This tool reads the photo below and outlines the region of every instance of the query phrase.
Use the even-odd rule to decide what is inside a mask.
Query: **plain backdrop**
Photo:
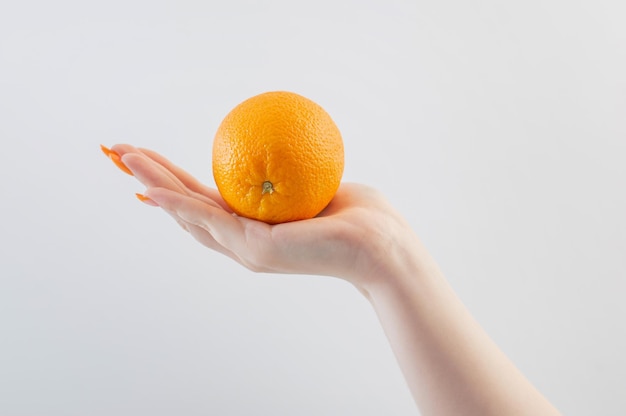
[[[141,1],[0,1],[0,198],[0,415],[419,415],[371,306],[352,286],[335,278],[255,274],[197,244],[162,211],[139,203],[133,194],[144,189],[105,158],[98,146],[124,142],[158,150],[206,183],[213,184],[210,156],[213,135],[221,119],[240,101],[267,90],[291,90],[315,100],[332,115],[343,134],[346,150],[345,180],[366,183],[383,191],[421,237],[466,305],[510,358],[556,406],[569,415],[623,415],[626,408],[626,191],[626,4],[617,0],[499,2],[495,1]]]

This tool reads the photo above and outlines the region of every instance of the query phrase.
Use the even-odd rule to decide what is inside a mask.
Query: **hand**
[[[234,215],[216,190],[202,185],[190,175],[155,152],[126,145],[115,145],[112,150],[102,148],[121,169],[133,175],[147,187],[145,202],[162,208],[198,241],[208,247],[226,255],[253,271],[262,272],[319,274],[341,277],[354,284],[371,301],[415,399],[424,414],[450,415],[465,414],[469,415],[514,414],[555,415],[559,413],[523,376],[485,333],[458,298],[435,263],[406,223],[377,191],[362,185],[343,184],[327,208],[314,219],[272,225]]]
[[[258,272],[328,275],[346,279],[362,290],[374,280],[386,275],[386,270],[394,266],[390,261],[395,259],[390,253],[391,247],[398,247],[402,242],[400,237],[412,234],[404,221],[376,190],[357,184],[342,184],[333,200],[317,217],[313,219],[273,225],[235,215],[221,198],[217,190],[204,186],[186,172],[155,152],[126,145],[116,145],[111,150],[119,155],[121,161],[147,189],[144,195],[169,214],[198,241],[207,247],[228,256],[249,269]]]

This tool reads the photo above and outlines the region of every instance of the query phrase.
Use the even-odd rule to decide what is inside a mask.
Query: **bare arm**
[[[405,221],[376,190],[357,184],[343,184],[328,207],[317,218],[272,226],[233,215],[215,190],[202,185],[185,172],[154,152],[125,145],[118,145],[113,148],[112,158],[118,166],[126,169],[147,187],[144,202],[160,207],[170,215],[200,243],[227,256],[255,272],[302,273],[334,276],[347,280],[368,298],[376,312],[416,402],[424,415],[558,415],[557,411],[511,363],[474,320],[456,295],[431,257]]]
[[[420,243],[416,241],[411,247],[407,260],[403,266],[398,268],[392,266],[385,278],[386,284],[375,284],[365,292],[378,316],[416,402],[424,415],[559,415],[558,411],[545,399],[498,348],[468,312]]]

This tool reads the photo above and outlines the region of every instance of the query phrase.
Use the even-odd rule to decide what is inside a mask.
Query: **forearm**
[[[453,291],[434,262],[418,242],[414,251],[405,253],[399,267],[389,267],[386,273],[363,290],[376,312],[418,406],[424,415],[553,415],[559,414],[516,368],[480,327]]]

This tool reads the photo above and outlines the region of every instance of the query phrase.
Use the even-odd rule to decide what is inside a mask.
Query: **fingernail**
[[[121,160],[120,156],[115,152],[103,145],[100,145],[102,152],[111,159],[116,166],[121,170],[126,173],[132,176],[134,176],[132,172],[129,168],[125,166],[123,162]]]
[[[146,204],[151,206],[158,207],[158,204],[154,201],[148,197],[142,194],[138,193],[135,193],[136,196],[140,201],[145,203]]]
[[[103,153],[108,157],[112,152],[109,148],[101,144],[100,147]]]

